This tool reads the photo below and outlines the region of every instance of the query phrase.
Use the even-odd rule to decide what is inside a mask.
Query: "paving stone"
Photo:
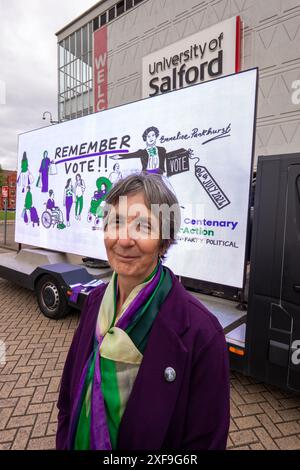
[[[0,322],[1,331],[5,334],[10,354],[4,367],[0,369],[0,450],[13,449],[17,450],[26,449],[39,450],[54,449],[57,424],[57,399],[64,363],[76,328],[80,317],[78,313],[56,322],[42,316],[38,310],[34,294],[0,279],[0,303],[1,307]],[[231,420],[227,448],[234,450],[291,449],[300,449],[300,398],[292,394],[238,373],[231,370]]]

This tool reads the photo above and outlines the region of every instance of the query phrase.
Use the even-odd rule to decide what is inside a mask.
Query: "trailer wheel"
[[[58,283],[52,276],[48,275],[43,275],[38,281],[36,287],[36,293],[39,307],[43,314],[47,317],[53,319],[59,319],[65,317],[69,313],[71,309],[67,302],[65,296],[60,287]]]

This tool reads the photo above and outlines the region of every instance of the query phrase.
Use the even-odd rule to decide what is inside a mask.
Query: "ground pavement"
[[[6,364],[0,353],[0,388],[0,449],[27,449],[34,450],[55,448],[55,437],[57,421],[57,412],[56,405],[60,380],[66,356],[80,315],[75,312],[66,318],[58,321],[49,320],[40,313],[34,293],[0,279],[0,338],[6,345]],[[236,373],[231,374],[231,423],[228,449],[300,449],[300,398]]]

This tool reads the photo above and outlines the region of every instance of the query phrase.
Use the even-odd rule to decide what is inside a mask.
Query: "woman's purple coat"
[[[173,285],[154,322],[141,365],[119,428],[118,449],[127,450],[155,450],[166,449],[180,450],[225,449],[229,426],[229,377],[228,354],[223,331],[218,321],[201,303],[185,290],[171,271]],[[97,287],[89,295],[81,315],[80,323],[74,336],[64,368],[58,402],[58,426],[56,440],[57,449],[70,449],[70,411],[75,405],[74,401],[82,369],[92,350],[97,316],[106,285]],[[176,380],[168,383],[163,374],[167,367],[172,367],[176,373]]]

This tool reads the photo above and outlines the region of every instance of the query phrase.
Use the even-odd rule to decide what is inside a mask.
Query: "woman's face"
[[[150,131],[147,135],[146,141],[149,146],[151,146],[155,144],[156,142],[156,135],[154,131]]]
[[[160,252],[160,246],[158,220],[152,215],[151,217],[151,211],[146,207],[143,193],[135,193],[127,196],[127,200],[121,202],[112,208],[108,219],[108,223],[105,232],[105,245],[109,263],[114,271],[123,276],[136,280],[137,284],[143,281],[153,270],[157,263]]]

